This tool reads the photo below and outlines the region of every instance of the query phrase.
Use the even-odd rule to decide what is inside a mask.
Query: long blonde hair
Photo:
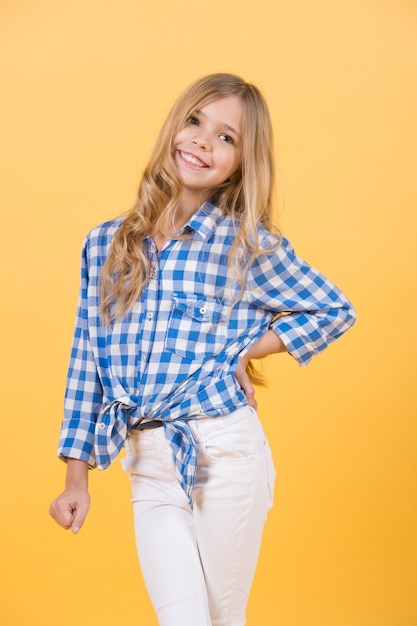
[[[168,114],[140,183],[137,200],[113,238],[111,246],[100,276],[100,303],[102,320],[106,325],[122,317],[129,312],[139,297],[149,277],[150,265],[144,241],[149,234],[158,231],[170,238],[175,231],[175,212],[181,192],[181,184],[175,163],[173,146],[175,137],[189,116],[197,109],[213,101],[230,96],[239,96],[243,110],[243,148],[241,165],[230,179],[213,191],[217,204],[225,214],[235,220],[237,228],[236,237],[229,256],[229,266],[241,283],[243,293],[245,272],[256,256],[262,253],[259,243],[257,226],[261,224],[266,230],[271,230],[271,209],[274,181],[274,168],[272,130],[268,107],[258,88],[235,75],[222,73],[210,75],[194,82],[182,93]]]

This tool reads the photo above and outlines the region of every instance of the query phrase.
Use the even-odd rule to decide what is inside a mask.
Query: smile
[[[179,153],[180,158],[188,164],[194,166],[198,168],[208,168],[209,166],[205,163],[193,155],[189,153],[178,150],[178,155]]]

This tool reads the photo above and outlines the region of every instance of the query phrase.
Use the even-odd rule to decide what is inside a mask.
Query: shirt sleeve
[[[75,458],[87,462],[92,467],[96,466],[94,450],[94,435],[95,425],[102,406],[103,394],[90,339],[87,308],[88,274],[88,237],[83,248],[81,270],[81,282],[74,333],[67,378],[64,406],[64,418],[62,423],[58,454],[62,458]]]
[[[268,310],[275,315],[270,327],[284,343],[288,352],[303,366],[307,365],[315,355],[321,352],[333,341],[339,337],[353,325],[356,315],[353,307],[346,296],[327,278],[304,260],[295,254],[293,247],[287,239],[283,238],[280,247],[274,252],[262,255],[255,261],[247,286],[252,304]]]

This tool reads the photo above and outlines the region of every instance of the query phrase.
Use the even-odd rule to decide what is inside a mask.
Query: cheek
[[[217,163],[223,170],[229,174],[233,173],[239,166],[240,162],[240,154],[237,154],[233,149],[233,151],[228,147],[217,154],[217,158],[216,159]]]
[[[182,128],[184,129],[179,130],[174,139],[173,144],[175,146],[183,142],[187,139],[190,132],[190,130],[186,128]]]
[[[240,153],[239,155],[235,155],[235,156],[230,162],[230,166],[229,168],[230,174],[233,174],[239,167],[241,163],[241,158]]]
[[[177,133],[177,134],[174,138],[172,144],[172,148],[175,149],[177,145],[181,143],[182,139],[182,133],[181,131]]]

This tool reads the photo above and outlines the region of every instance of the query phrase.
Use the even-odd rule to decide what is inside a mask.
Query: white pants
[[[243,626],[248,597],[258,558],[263,527],[267,512],[271,508],[275,474],[270,450],[255,409],[244,407],[223,417],[203,417],[189,422],[197,448],[198,468],[191,507],[176,477],[172,452],[161,428],[132,431],[126,443],[127,456],[123,463],[124,469],[130,473],[132,484],[136,541],[142,573],[160,626]]]

